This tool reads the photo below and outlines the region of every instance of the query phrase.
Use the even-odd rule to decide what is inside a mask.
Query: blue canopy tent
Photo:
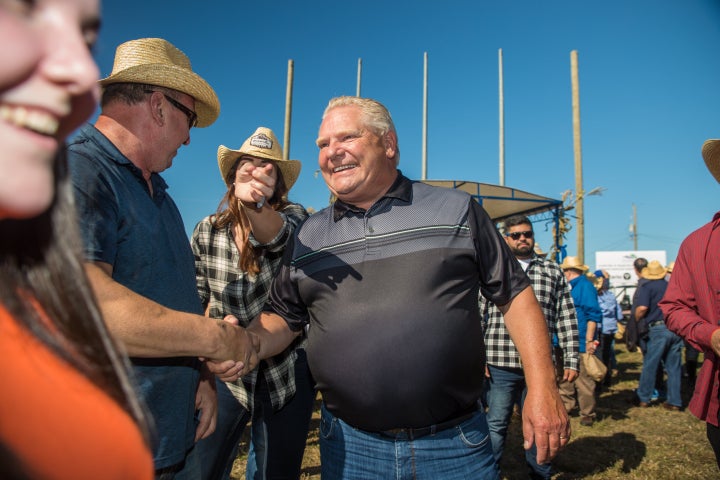
[[[534,194],[509,187],[468,181],[454,180],[422,180],[425,184],[462,190],[470,195],[481,204],[494,222],[499,223],[509,217],[516,215],[534,216],[542,214],[550,214],[556,231],[558,231],[563,201]],[[554,249],[556,261],[560,262],[562,248],[556,237]]]

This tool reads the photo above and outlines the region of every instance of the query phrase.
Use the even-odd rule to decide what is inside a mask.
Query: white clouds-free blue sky
[[[349,2],[324,0],[257,2],[241,1],[104,1],[103,25],[96,55],[103,77],[111,72],[115,46],[129,39],[162,36],[189,55],[194,69],[214,87],[221,101],[221,114],[215,125],[191,131],[191,145],[181,148],[171,168],[163,173],[190,233],[196,222],[215,210],[224,191],[215,156],[220,144],[236,149],[259,125],[270,127],[283,141],[288,60],[293,60],[294,72],[290,157],[303,161],[303,171],[289,198],[317,209],[326,206],[329,194],[317,169],[316,135],[322,112],[330,97],[356,93],[357,59],[362,58],[362,95],[379,100],[389,108],[398,129],[402,171],[411,178],[421,178],[423,54],[428,53],[428,178],[499,183],[498,48],[503,50],[505,134],[505,185],[556,199],[575,186],[570,68],[570,51],[578,51],[584,190],[603,186],[604,194],[585,199],[585,260],[592,268],[596,251],[633,249],[629,231],[633,203],[637,208],[638,246],[640,250],[666,250],[668,260],[674,259],[683,237],[709,220],[719,207],[720,187],[706,169],[699,152],[704,139],[720,137],[720,3],[716,0],[609,0],[605,2],[514,0],[381,1]],[[538,241],[545,251],[550,247],[550,233],[537,223]],[[567,254],[576,254],[575,227],[567,236]]]

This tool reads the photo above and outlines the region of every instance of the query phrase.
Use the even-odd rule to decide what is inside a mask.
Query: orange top
[[[0,350],[2,357],[0,368],[0,440],[25,467],[32,478],[51,479],[152,479],[154,475],[152,457],[134,420],[112,399],[66,362],[59,358],[18,323],[4,308],[0,305]]]

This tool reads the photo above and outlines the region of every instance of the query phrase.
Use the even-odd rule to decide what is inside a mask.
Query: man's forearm
[[[512,340],[520,354],[524,368],[524,372],[528,387],[545,384],[555,389],[555,374],[547,325],[531,287],[527,287],[508,304],[500,307],[504,315],[505,323]]]
[[[642,319],[646,314],[648,310],[648,307],[644,306],[639,306],[635,308],[634,315],[636,321],[638,321]]]
[[[240,360],[244,333],[234,326],[222,321],[210,319],[199,315],[169,309],[134,292],[113,280],[102,264],[86,264],[86,270],[108,328],[115,339],[125,350],[129,356],[140,357],[169,357],[192,356],[204,357],[216,360]]]
[[[287,323],[283,318],[276,314],[263,312],[260,316],[253,320],[247,328],[248,333],[255,337],[257,355],[260,360],[267,359],[280,353],[288,347],[292,342],[301,332],[295,332],[290,329]]]
[[[595,340],[595,336],[597,328],[597,322],[588,320],[587,323],[586,337],[584,340],[587,342],[591,342]]]

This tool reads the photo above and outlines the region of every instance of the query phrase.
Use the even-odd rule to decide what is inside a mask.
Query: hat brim
[[[720,182],[720,139],[709,139],[702,145],[702,155],[708,169],[719,184]]]
[[[230,171],[237,159],[244,155],[252,155],[253,157],[264,158],[273,161],[280,170],[288,191],[289,191],[296,182],[299,176],[301,169],[301,162],[298,160],[287,160],[275,158],[271,156],[256,152],[248,153],[241,150],[233,150],[221,144],[218,149],[218,163],[223,181],[227,184],[227,177]]]
[[[172,65],[160,64],[143,64],[124,69],[99,81],[100,86],[105,86],[116,83],[140,83],[159,86],[182,92],[192,97],[195,101],[195,110],[198,116],[197,127],[206,127],[212,124],[218,118],[220,111],[220,106],[218,98],[211,86],[197,74],[184,68]]]
[[[561,264],[560,266],[562,270],[573,269],[583,272],[587,272],[590,268],[586,265],[563,265]]]
[[[643,278],[650,280],[655,280],[664,279],[667,274],[667,270],[661,274],[653,274],[647,273],[643,274]]]

